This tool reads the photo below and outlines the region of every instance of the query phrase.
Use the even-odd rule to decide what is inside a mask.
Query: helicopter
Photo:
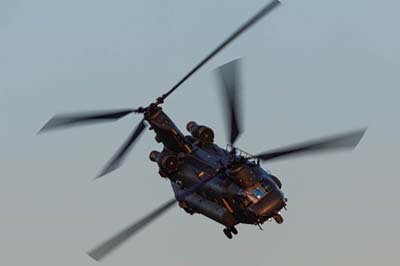
[[[262,167],[261,162],[314,153],[355,148],[365,133],[366,128],[305,142],[299,143],[252,155],[236,147],[235,143],[242,131],[238,107],[240,99],[239,70],[239,60],[233,60],[217,69],[226,112],[229,141],[225,149],[214,143],[214,132],[210,127],[191,121],[187,123],[186,128],[189,133],[185,135],[174,123],[163,110],[161,106],[172,93],[203,66],[239,36],[281,4],[279,0],[274,0],[265,6],[235,31],[193,68],[168,91],[146,106],[133,109],[125,109],[64,114],[55,115],[40,129],[39,133],[52,130],[100,122],[115,121],[133,113],[144,116],[132,133],[102,170],[96,178],[99,178],[119,168],[127,155],[146,128],[155,133],[155,140],[163,146],[162,150],[150,152],[149,159],[158,165],[158,172],[161,177],[169,180],[174,193],[174,197],[88,252],[89,256],[96,260],[100,261],[131,237],[177,204],[190,215],[201,214],[224,226],[223,233],[230,239],[239,232],[236,227],[240,223],[261,226],[264,222],[274,220],[280,225],[283,221],[281,210],[286,207],[287,199],[283,193],[280,179]]]

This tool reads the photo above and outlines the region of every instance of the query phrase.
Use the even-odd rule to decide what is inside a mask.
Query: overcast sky
[[[289,201],[284,224],[266,223],[262,232],[256,226],[238,225],[239,235],[229,241],[222,233],[222,226],[199,215],[190,216],[178,207],[169,212],[104,261],[103,265],[287,265],[395,265],[399,260],[400,219],[399,166],[400,34],[400,1],[346,0],[327,1],[317,0],[288,1],[216,57],[174,93],[164,105],[164,109],[183,131],[187,122],[193,120],[212,127],[221,146],[225,146],[227,138],[214,68],[233,59],[243,57],[243,112],[245,131],[237,143],[240,148],[253,153],[317,137],[368,126],[368,131],[354,152],[327,154],[281,161],[263,165],[282,179],[284,192]],[[154,140],[153,132],[147,132],[136,145],[123,167],[100,180],[92,180],[137,124],[141,117],[133,115],[115,123],[84,127],[37,136],[36,132],[55,113],[84,110],[135,107],[149,103],[168,89],[222,40],[268,1],[261,0],[243,1],[221,0],[184,1],[180,0],[101,1],[0,0],[0,9],[0,265],[82,266],[98,264],[86,255],[86,251],[171,197],[172,191],[169,183],[159,177],[157,165],[148,160],[149,151],[162,149]]]

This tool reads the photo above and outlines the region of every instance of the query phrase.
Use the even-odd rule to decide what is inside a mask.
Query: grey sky
[[[178,208],[171,211],[104,261],[103,265],[217,265],[275,265],[395,265],[399,260],[398,250],[400,233],[398,162],[399,139],[400,29],[400,1],[345,0],[327,1],[315,0],[289,1],[222,52],[168,99],[164,109],[183,130],[187,121],[194,120],[214,128],[217,142],[224,147],[226,136],[213,68],[236,58],[243,57],[244,113],[246,131],[238,142],[239,147],[252,153],[296,142],[365,126],[370,128],[354,153],[341,153],[295,159],[264,165],[282,179],[284,191],[289,200],[284,224],[266,223],[262,232],[253,226],[240,225],[238,237],[229,242],[222,233],[222,226],[199,215],[190,216]],[[81,110],[133,107],[147,103],[166,91],[208,52],[268,1],[176,1],[48,1],[1,0],[0,5],[0,148],[0,237],[0,265],[46,265],[71,266],[97,265],[84,252],[172,196],[170,185],[158,176],[156,165],[148,160],[148,152],[159,147],[150,131],[143,136],[122,168],[98,181],[91,181],[141,118],[133,116],[118,122],[36,136],[37,131],[54,113]]]

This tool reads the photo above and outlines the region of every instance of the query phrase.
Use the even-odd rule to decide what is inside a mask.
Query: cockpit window
[[[259,187],[244,191],[243,190],[243,195],[249,200],[253,203],[255,203],[257,202],[267,194],[267,191],[262,187]]]
[[[257,188],[253,190],[253,194],[259,199],[260,199],[265,195],[265,191],[261,191],[264,189],[261,190],[261,188]]]

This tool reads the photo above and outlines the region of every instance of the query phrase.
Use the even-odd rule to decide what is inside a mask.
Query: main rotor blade
[[[117,248],[129,238],[138,232],[153,221],[164,213],[174,205],[176,201],[174,197],[138,221],[129,226],[111,238],[107,240],[92,250],[88,252],[88,255],[94,259],[94,260],[99,261],[103,259],[107,255]]]
[[[42,127],[38,133],[41,133],[50,130],[61,128],[65,128],[75,126],[100,122],[110,121],[117,120],[133,112],[138,111],[134,109],[125,109],[123,110],[96,111],[94,112],[85,112],[66,114],[59,114],[54,116]]]
[[[362,138],[366,131],[366,128],[356,131],[335,136],[329,137],[307,142],[305,142],[274,150],[256,155],[254,158],[258,158],[263,161],[267,161],[283,157],[287,157],[296,155],[300,155],[306,153],[311,153],[322,152],[340,149],[351,149],[355,148]]]
[[[138,137],[139,137],[146,127],[146,123],[145,125],[144,120],[143,118],[141,121],[135,129],[134,131],[126,141],[120,148],[107,164],[105,167],[96,178],[96,179],[101,177],[113,171],[119,167],[129,151],[133,146],[134,143]]]
[[[222,99],[225,103],[226,114],[227,118],[227,123],[230,140],[230,144],[233,145],[241,132],[240,111],[239,109],[241,105],[238,101],[241,98],[239,94],[241,91],[239,76],[239,67],[240,61],[237,59],[226,64],[218,68],[217,71],[218,76],[219,76],[222,93]]]
[[[241,26],[226,39],[217,47],[201,61],[192,69],[177,83],[171,88],[168,92],[161,96],[161,99],[164,100],[181,85],[198,70],[217,54],[239,36],[262,18],[269,13],[274,9],[282,3],[278,0],[274,0],[268,4]]]
[[[128,239],[137,233],[146,226],[148,225],[172,207],[176,201],[175,197],[162,205],[139,220],[135,222],[109,239],[105,241],[87,253],[87,254],[95,260],[99,261],[116,249]],[[219,170],[215,175],[211,175],[187,190],[180,195],[177,196],[178,200],[184,200],[184,198],[200,189],[204,184],[208,182],[219,174],[220,174]]]

